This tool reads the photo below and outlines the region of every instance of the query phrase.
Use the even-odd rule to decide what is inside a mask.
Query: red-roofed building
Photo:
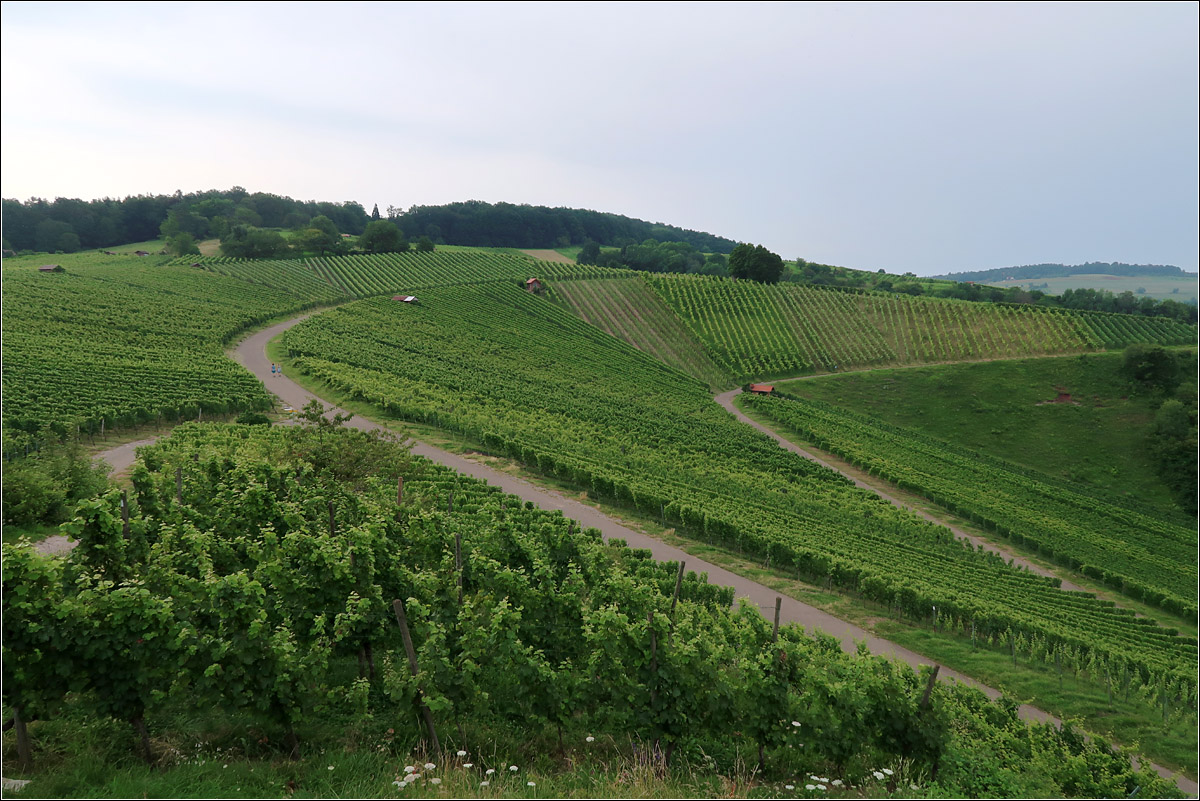
[[[773,385],[760,383],[750,384],[750,392],[757,394],[771,394],[773,391]]]

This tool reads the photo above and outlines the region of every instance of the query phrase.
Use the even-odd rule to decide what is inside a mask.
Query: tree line
[[[278,195],[259,192],[251,193],[240,186],[227,190],[211,190],[186,194],[130,196],[122,199],[106,198],[88,201],[69,198],[17,200],[3,199],[4,234],[3,245],[5,251],[72,252],[185,234],[197,239],[226,238],[236,227],[298,229],[307,226],[314,217],[322,216],[329,219],[338,231],[359,236],[371,219],[361,204],[355,202],[301,201]]]
[[[592,240],[600,245],[621,247],[651,240],[658,242],[683,242],[702,252],[730,253],[737,243],[732,240],[706,233],[604,212],[590,210],[496,203],[473,200],[436,206],[413,206],[407,212],[389,208],[388,217],[415,236],[425,235],[436,243],[453,245],[528,248],[553,248],[580,245]]]

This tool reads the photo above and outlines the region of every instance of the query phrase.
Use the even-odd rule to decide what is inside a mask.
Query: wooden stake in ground
[[[940,665],[935,665],[927,681],[926,687],[921,701],[919,707],[923,710],[928,708],[932,691],[937,679],[940,669]]]
[[[455,564],[457,588],[457,598],[459,606],[461,607],[463,594],[463,566],[461,552],[461,532],[455,532]]]
[[[121,513],[123,525],[123,538],[128,539],[130,535],[129,507],[126,490],[121,492]]]
[[[671,607],[671,617],[673,623],[677,603],[681,592],[681,585],[686,562],[681,560],[678,567],[673,597]]]
[[[418,662],[408,626],[403,602],[399,599],[395,599],[393,603],[394,612],[401,631],[403,642],[409,662],[411,674],[415,677],[419,672]],[[427,728],[430,740],[435,753],[440,753],[440,747],[431,710],[425,703],[423,699],[423,690],[418,686],[418,702],[421,713]]]
[[[774,620],[772,638],[772,642],[775,643],[778,641],[778,634],[780,622],[781,608],[781,597],[777,595],[775,603]]]
[[[23,770],[28,770],[32,763],[32,758],[31,749],[25,722],[21,715],[21,711],[20,707],[14,707],[13,712],[13,720],[17,738],[19,760]]]

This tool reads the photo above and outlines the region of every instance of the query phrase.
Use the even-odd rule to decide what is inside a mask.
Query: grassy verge
[[[27,538],[33,542],[38,542],[58,533],[58,524],[41,524],[21,525],[9,524],[3,526],[2,535],[2,542],[7,543],[14,542],[23,537]]]
[[[411,721],[352,717],[332,707],[296,728],[302,745],[298,759],[288,758],[284,745],[273,740],[274,729],[250,717],[191,710],[184,699],[170,702],[148,722],[156,764],[148,766],[139,759],[131,727],[119,721],[94,717],[76,699],[51,720],[32,722],[28,728],[34,749],[31,769],[19,770],[13,732],[4,733],[4,774],[31,781],[22,794],[5,790],[4,797],[175,798],[258,798],[285,797],[354,798],[436,797],[531,798],[579,797],[675,798],[779,795],[786,780],[765,779],[753,771],[751,754],[720,755],[727,764],[719,765],[700,754],[686,754],[663,773],[639,756],[637,743],[601,736],[587,743],[586,732],[568,732],[561,749],[554,732],[534,727],[518,731],[479,723],[458,730],[447,726],[446,752],[434,755],[417,741]],[[407,768],[421,778],[401,787]]]
[[[1120,373],[1121,352],[1102,352],[1077,355],[859,371],[789,382],[780,388],[803,397],[816,399],[1036,469],[1047,474],[1170,509],[1176,508],[1146,449],[1146,439],[1162,397],[1131,385]],[[1071,402],[1052,403],[1062,393],[1071,395]]]
[[[633,511],[591,498],[575,485],[531,471],[509,458],[487,455],[463,436],[430,426],[391,419],[370,404],[350,401],[330,387],[292,368],[288,376],[317,396],[401,434],[409,434],[429,444],[456,453],[587,504],[627,526],[831,614],[943,664],[1057,716],[1078,721],[1082,728],[1105,736],[1111,742],[1138,747],[1146,757],[1195,779],[1197,775],[1197,738],[1194,724],[1179,719],[1164,728],[1159,712],[1136,698],[1127,702],[1116,697],[1111,709],[1104,688],[1085,679],[1066,678],[1062,689],[1053,670],[1019,661],[1014,667],[1006,654],[983,648],[972,649],[969,639],[936,632],[890,616],[887,611],[851,596],[807,584],[781,572],[766,568],[757,559],[686,537]],[[280,363],[287,364],[276,340],[269,344],[267,353]]]

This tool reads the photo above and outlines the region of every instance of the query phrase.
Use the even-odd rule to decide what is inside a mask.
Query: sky
[[[0,192],[5,198],[104,197],[239,187],[294,197],[406,208],[472,199],[597,209],[765,245],[786,258],[924,275],[1044,262],[1076,264],[1091,261],[1169,264],[1197,271],[1200,7],[1197,3],[875,4],[722,4],[52,3],[4,2],[0,48]]]

